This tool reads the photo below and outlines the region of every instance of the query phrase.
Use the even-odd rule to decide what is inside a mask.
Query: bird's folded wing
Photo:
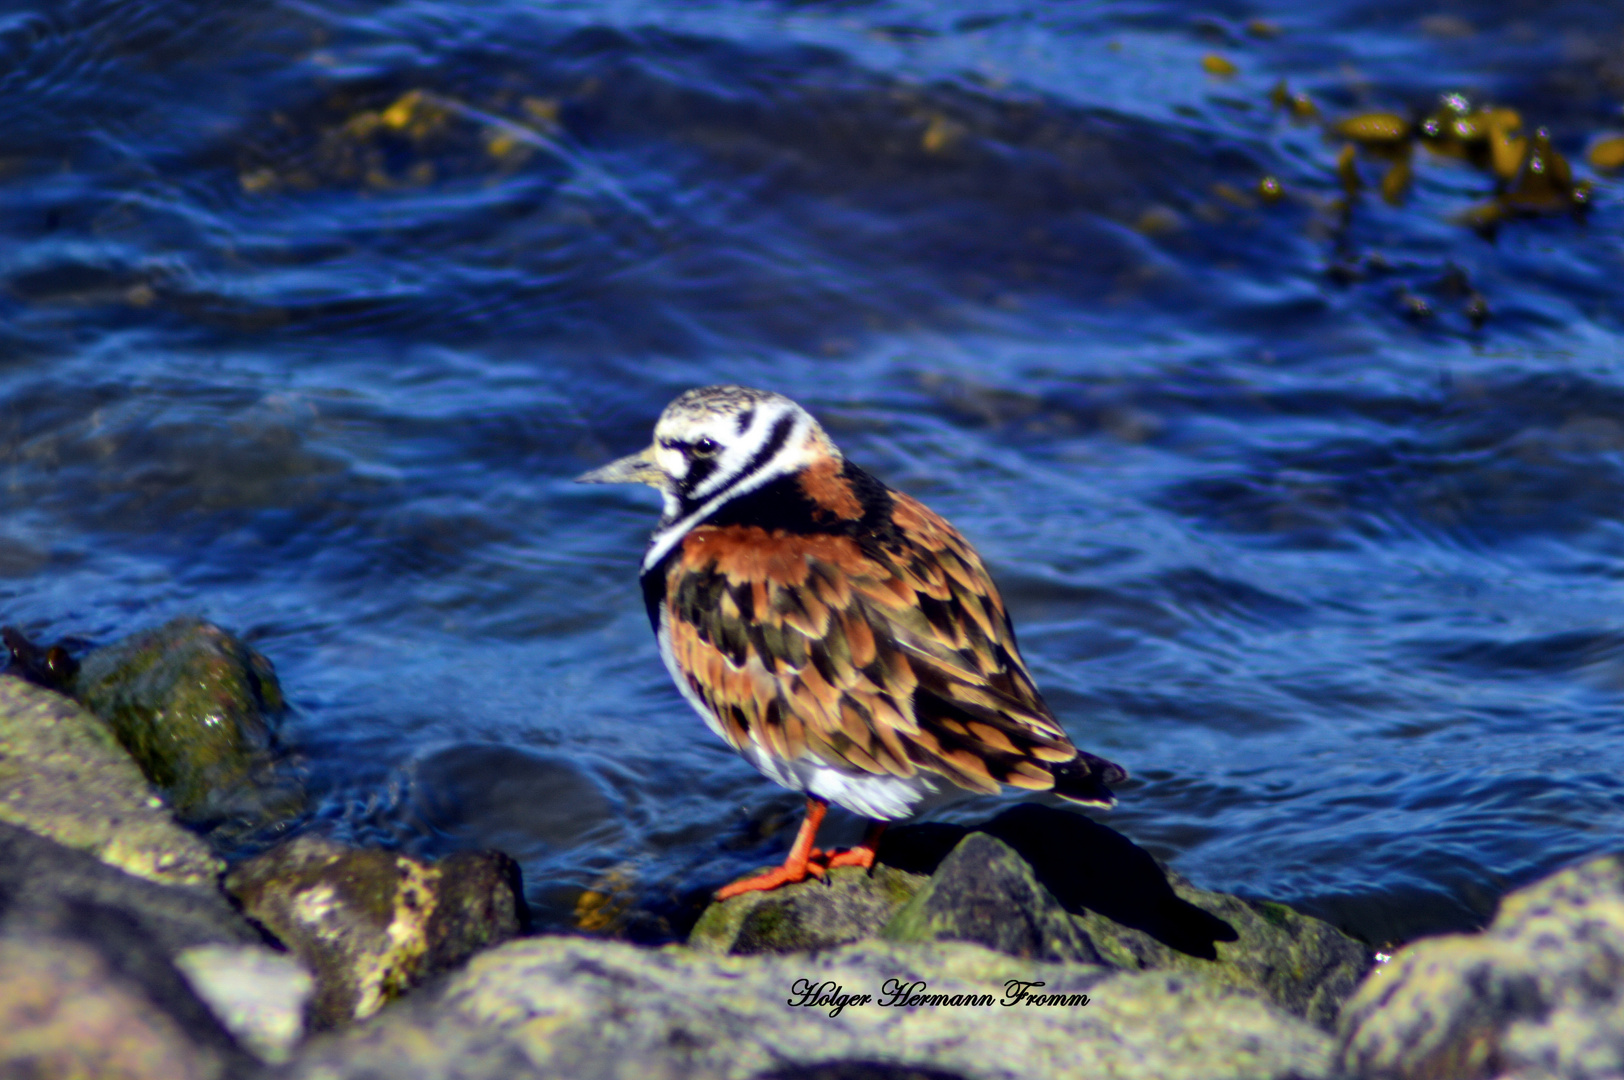
[[[971,790],[996,793],[1001,782],[1040,791],[1053,787],[1055,766],[1077,767],[1079,755],[1042,701],[1016,649],[1013,632],[995,588],[971,547],[939,517],[906,496],[894,496],[897,529],[869,544],[844,535],[775,533],[751,526],[700,527],[688,536],[668,572],[666,602],[671,651],[695,693],[710,707],[729,740],[791,762],[808,756],[854,772],[910,777],[922,768]]]

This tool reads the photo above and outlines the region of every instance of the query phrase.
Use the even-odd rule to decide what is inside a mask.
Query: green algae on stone
[[[690,935],[689,945],[706,953],[742,955],[756,953],[805,951],[833,946],[873,936],[927,879],[924,875],[912,874],[881,864],[868,871],[853,867],[836,868],[824,880],[812,879],[766,892],[749,892],[708,906]]]
[[[66,697],[15,678],[0,677],[0,820],[92,855],[104,863],[153,882],[212,888],[225,867],[198,836],[176,824],[164,803],[103,722]]]
[[[75,696],[104,720],[150,780],[165,792],[181,821],[209,825],[225,819],[247,820],[249,826],[298,814],[304,797],[291,780],[276,775],[273,726],[285,704],[270,662],[226,631],[200,619],[184,617],[93,651],[83,659],[74,687]]]
[[[457,964],[475,952],[519,933],[526,918],[516,864],[498,852],[458,853],[434,865],[401,853],[352,849],[313,835],[294,839],[236,867],[225,879],[225,887],[247,914],[283,942],[316,976],[316,994],[311,1008],[313,1028],[330,1028],[371,1015],[427,978]]]

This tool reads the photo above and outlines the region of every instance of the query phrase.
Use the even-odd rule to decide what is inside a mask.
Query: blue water
[[[1133,772],[1110,823],[1202,885],[1300,904],[1378,942],[1480,923],[1506,889],[1584,854],[1617,847],[1624,822],[1624,371],[1624,187],[1583,164],[1590,139],[1622,125],[1624,17],[1613,5],[1409,4],[858,2],[37,2],[0,5],[0,613],[35,637],[104,640],[192,611],[240,631],[275,662],[294,708],[282,734],[316,796],[308,828],[430,853],[497,845],[520,859],[542,925],[569,926],[580,890],[607,882],[658,908],[781,855],[798,806],[719,744],[675,693],[658,661],[634,578],[656,505],[651,492],[576,488],[571,476],[642,445],[662,405],[687,386],[733,380],[787,392],[817,413],[852,458],[947,515],[982,551],[1004,591],[1034,673],[1075,740]],[[1332,120],[1366,110],[1426,111],[1444,91],[1516,108],[1597,183],[1587,221],[1559,214],[1508,223],[1491,242],[1452,220],[1493,188],[1468,164],[1421,153],[1403,206],[1363,194],[1342,225],[1334,139],[1268,103],[1282,78]],[[943,813],[974,822],[1003,804],[980,798]],[[1265,173],[1284,185],[1276,205],[1251,195]],[[1481,328],[1465,312],[1470,289],[1490,304]],[[1208,53],[1235,63],[1231,78],[1204,71]]]

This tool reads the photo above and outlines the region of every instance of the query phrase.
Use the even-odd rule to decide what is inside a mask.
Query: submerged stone
[[[524,928],[525,912],[517,865],[499,852],[459,853],[432,864],[408,855],[378,850],[352,849],[319,837],[303,836],[283,844],[233,869],[224,885],[247,914],[283,942],[315,975],[316,990],[311,1009],[312,1026],[326,1029],[366,1017],[430,977],[463,962],[474,953],[518,934]]]
[[[1613,172],[1624,168],[1624,136],[1614,136],[1598,140],[1589,148],[1588,159],[1593,168],[1605,172]]]
[[[240,830],[298,814],[303,806],[303,793],[291,779],[277,774],[273,726],[283,710],[282,693],[270,662],[231,634],[201,619],[184,617],[93,651],[84,658],[73,687],[76,696],[106,722],[148,778],[165,793],[181,821],[211,827],[230,821]]]

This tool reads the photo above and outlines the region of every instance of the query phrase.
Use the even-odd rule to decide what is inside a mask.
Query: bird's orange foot
[[[864,869],[872,869],[875,859],[875,852],[873,848],[862,846],[852,848],[820,853],[822,865],[829,869],[846,866],[854,866]]]
[[[755,876],[734,882],[718,890],[714,895],[716,900],[723,900],[752,891],[768,891],[803,881],[809,876],[822,877],[826,871],[823,866],[809,860],[799,867],[787,864],[771,868]]]

